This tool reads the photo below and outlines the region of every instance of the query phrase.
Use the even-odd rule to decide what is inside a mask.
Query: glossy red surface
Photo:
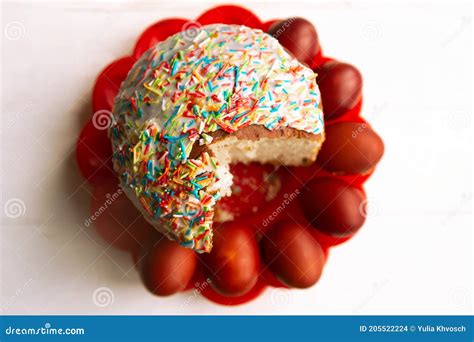
[[[248,27],[260,29],[262,26],[260,19],[253,13],[249,10],[240,6],[230,5],[224,5],[220,6],[217,6],[210,9],[199,16],[196,21],[204,25],[216,23],[243,25]]]
[[[92,101],[93,113],[94,113],[100,110],[106,110],[110,111],[112,108],[114,99],[117,94],[121,84],[136,60],[133,56],[127,56],[117,60],[108,65],[98,76],[95,83],[92,94]]]

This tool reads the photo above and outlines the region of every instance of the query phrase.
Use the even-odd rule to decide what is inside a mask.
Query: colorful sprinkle
[[[121,175],[122,186],[128,195],[137,197],[144,211],[159,230],[182,244],[199,252],[208,252],[212,247],[212,224],[215,204],[222,196],[219,185],[220,167],[215,158],[206,152],[190,157],[195,145],[202,146],[211,144],[213,140],[212,133],[220,129],[230,134],[249,125],[262,125],[271,130],[289,127],[313,133],[322,132],[324,128],[323,115],[319,106],[320,96],[315,74],[286,53],[275,39],[262,31],[234,25],[211,25],[203,27],[192,42],[179,33],[156,45],[144,54],[133,67],[121,88],[114,104],[114,123],[109,133],[114,149],[114,169]]]

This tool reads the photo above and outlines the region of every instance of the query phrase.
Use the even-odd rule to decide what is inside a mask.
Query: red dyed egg
[[[384,151],[384,145],[382,139],[366,123],[346,122],[342,122],[325,127],[326,139],[317,157],[317,163],[328,171],[340,174],[365,174],[371,170],[380,160]]]
[[[202,259],[205,265],[206,276],[213,280],[211,284],[216,291],[224,295],[231,296],[239,296],[244,294],[254,287],[258,279],[260,260],[257,242],[251,229],[236,222],[222,224],[214,229],[213,248],[210,253],[202,256]]]
[[[301,62],[311,66],[313,60],[320,49],[318,37],[316,30],[313,24],[307,20],[302,18],[289,18],[289,19],[277,22],[270,26],[268,33],[278,40],[291,54]]]
[[[303,227],[298,224],[291,221],[281,221],[274,226],[262,239],[262,252],[264,260],[272,272],[282,281],[290,287],[305,288],[312,286],[319,280],[325,263],[325,257],[323,249],[308,231]]]
[[[137,251],[143,246],[145,242],[151,235],[154,229],[142,216],[142,215],[126,196],[121,188],[117,185],[118,181],[114,182],[104,182],[95,188],[91,200],[91,212],[90,217],[85,220],[85,227],[93,225],[95,230],[106,242],[119,249],[132,252]]]
[[[303,190],[300,203],[306,218],[315,228],[327,234],[339,237],[349,236],[355,233],[361,227],[365,220],[366,202],[366,197],[363,191],[344,182],[336,179],[327,177],[328,178],[318,178],[308,183],[306,188]]]
[[[321,92],[324,115],[326,119],[333,119],[339,117],[350,110],[354,108],[361,99],[362,93],[362,77],[359,71],[353,66],[349,64],[336,61],[330,61],[325,63],[314,71],[318,74],[317,82]]]
[[[147,289],[154,294],[161,296],[166,296],[171,295],[186,289],[188,284],[192,278],[197,264],[197,256],[193,250],[181,246],[177,243],[161,235],[157,234],[157,238],[154,243],[143,251],[140,257],[139,266],[142,279]]]

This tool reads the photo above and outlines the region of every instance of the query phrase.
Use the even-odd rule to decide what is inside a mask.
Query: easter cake
[[[324,126],[321,97],[314,72],[289,54],[274,37],[260,30],[238,25],[213,24],[201,27],[197,32],[180,32],[157,44],[142,55],[129,72],[114,101],[113,122],[108,132],[112,142],[114,171],[119,175],[122,189],[150,223],[167,237],[199,252],[209,252],[212,248],[212,230],[216,202],[223,197],[231,194],[232,175],[229,171],[229,164],[256,162],[267,164],[297,166],[313,164],[324,139]]]

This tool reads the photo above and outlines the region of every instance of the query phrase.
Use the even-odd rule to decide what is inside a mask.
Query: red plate
[[[248,27],[262,29],[262,23],[258,17],[250,11],[244,8],[239,6],[229,5],[224,5],[215,7],[205,12],[200,16],[198,17],[197,21],[203,25],[218,23],[227,24],[244,25]]]
[[[232,306],[243,304],[251,301],[256,298],[267,288],[267,284],[265,284],[263,280],[259,278],[257,283],[250,291],[245,294],[241,296],[235,297],[227,297],[222,295],[218,293],[210,286],[205,287],[205,289],[201,292],[203,296],[212,301],[218,304]]]
[[[121,84],[126,77],[129,71],[137,59],[130,56],[127,56],[115,61],[106,67],[100,74],[96,80],[93,90],[92,97],[92,104],[94,113],[100,110],[112,110],[114,98],[117,94]]]
[[[249,10],[239,6],[229,5],[224,5],[212,8],[201,15],[195,22],[180,18],[173,18],[162,20],[148,27],[141,35],[135,45],[133,55],[122,58],[112,63],[103,70],[97,79],[93,91],[92,105],[94,113],[111,111],[114,99],[122,82],[135,62],[144,52],[157,43],[182,30],[189,29],[189,25],[196,26],[217,23],[242,25],[267,31],[277,19],[267,21],[262,23],[258,17]],[[77,145],[76,155],[79,168],[84,177],[94,184],[100,184],[116,177],[113,173],[110,160],[112,153],[107,135],[107,130],[97,129],[91,119],[82,130]],[[364,183],[373,171],[366,175],[332,175],[315,164],[310,167],[290,168],[282,173],[287,177],[282,180],[283,188],[273,201],[266,202],[258,212],[252,215],[248,215],[248,207],[250,203],[233,203],[234,207],[240,204],[242,213],[246,214],[241,219],[247,221],[257,227],[264,235],[266,227],[261,223],[266,220],[285,199],[284,194],[290,195],[298,186],[312,178],[328,176],[339,178],[362,189]],[[239,305],[252,300],[260,295],[268,285],[276,287],[285,287],[270,271],[263,269],[256,286],[246,294],[239,297],[227,297],[215,292],[210,284],[199,291],[207,298],[216,303],[224,305]],[[331,237],[312,229],[312,234],[321,244],[327,254],[330,247],[343,242],[350,238],[338,239]],[[355,107],[328,124],[345,121],[364,122],[360,115],[362,104],[362,99]],[[290,213],[293,218],[302,224],[306,222],[296,199],[288,207],[286,212],[282,212],[272,223],[284,218]],[[323,56],[321,52],[314,59],[312,64],[313,68],[333,59]],[[206,281],[198,270],[188,288],[192,288],[194,284]],[[250,202],[261,203],[261,197],[255,198]]]
[[[76,160],[80,171],[83,177],[92,184],[98,185],[117,176],[114,175],[111,159],[112,153],[110,141],[107,136],[107,130],[98,128],[97,124],[94,124],[91,119],[83,128],[79,136],[76,148]],[[108,114],[98,112],[99,116]]]

